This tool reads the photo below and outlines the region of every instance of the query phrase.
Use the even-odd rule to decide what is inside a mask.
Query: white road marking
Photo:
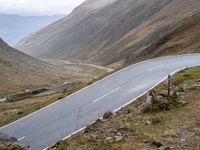
[[[121,88],[119,87],[115,89],[104,95],[94,100],[92,103],[96,103],[97,102],[103,98],[115,92]]]
[[[153,60],[158,60],[163,58],[174,57],[172,56],[164,56],[166,57],[161,57],[147,60],[134,64],[122,69],[111,74],[100,80],[99,80],[96,82],[92,84],[87,86],[76,92],[75,92],[72,94],[64,98],[66,99],[71,97],[95,85],[96,85],[101,82],[119,73],[123,72],[123,71],[134,67],[141,64],[149,62]],[[36,111],[19,119],[8,124],[2,127],[0,127],[0,130],[12,125],[25,119],[37,113],[42,111],[43,110],[44,110],[60,102],[60,101],[61,100],[57,101],[51,104]],[[181,55],[178,55],[182,57],[183,56],[190,56],[190,54],[185,54]],[[199,53],[198,53],[194,53],[192,54],[199,55]]]
[[[156,69],[161,66],[163,65],[161,64],[159,65],[154,67],[148,70],[148,72],[152,71]]]
[[[18,139],[18,141],[20,141],[24,139],[26,137],[24,136]]]
[[[124,107],[125,107],[133,102],[139,98],[144,95],[152,89],[154,88],[168,78],[167,77],[167,76],[160,81],[160,82],[153,86],[137,97],[133,99],[127,103],[120,107],[114,110],[113,112],[117,112],[118,111]],[[85,126],[79,130],[74,132],[71,134],[62,139],[63,140],[65,140],[79,132],[83,131],[86,127],[87,128],[88,125]],[[173,75],[180,71],[190,67],[196,67],[200,65],[190,65],[192,66],[183,67],[179,69],[178,69],[170,74],[171,75]],[[46,150],[55,144],[52,144],[52,145],[45,148],[42,150]],[[90,125],[94,123],[95,121],[90,124]],[[170,56],[165,56],[168,57]],[[116,74],[115,72],[114,74]],[[108,78],[107,76],[106,78]],[[99,82],[98,80],[97,82]]]

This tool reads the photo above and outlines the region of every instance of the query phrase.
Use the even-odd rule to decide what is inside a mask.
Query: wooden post
[[[157,98],[155,90],[154,89],[150,91],[150,95],[152,96],[152,103],[156,102],[157,100]]]
[[[168,75],[168,97],[170,97],[171,91],[171,77],[172,76]]]

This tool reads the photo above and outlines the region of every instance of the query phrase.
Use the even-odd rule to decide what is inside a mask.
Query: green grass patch
[[[143,113],[159,113],[163,111],[167,111],[175,108],[179,108],[183,106],[183,104],[175,99],[171,98],[166,98],[168,99],[164,99],[159,101],[153,101],[152,104],[149,105],[142,110]]]

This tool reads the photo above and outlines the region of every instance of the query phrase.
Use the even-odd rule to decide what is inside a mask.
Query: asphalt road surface
[[[56,93],[57,92],[64,90],[72,86],[74,84],[72,83],[65,83],[65,84],[60,86],[46,91],[42,93],[35,95],[38,96],[45,96]]]
[[[19,141],[23,143],[31,146],[31,149],[36,150],[43,149],[47,147],[64,138],[66,138],[78,131],[79,131],[99,118],[101,118],[105,112],[110,111],[116,111],[132,102],[141,96],[167,78],[168,74],[173,74],[178,71],[186,67],[200,66],[200,54],[194,54],[192,55],[188,55],[165,57],[150,60],[142,62],[124,69],[82,90],[53,104],[46,107],[38,111],[4,127],[0,128],[0,132],[2,132],[14,137],[18,138]]]

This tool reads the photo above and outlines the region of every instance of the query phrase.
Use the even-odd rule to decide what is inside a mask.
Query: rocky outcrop
[[[3,150],[28,150],[28,146],[22,144],[18,142],[16,138],[12,137],[9,136],[5,134],[0,132],[0,149]]]

